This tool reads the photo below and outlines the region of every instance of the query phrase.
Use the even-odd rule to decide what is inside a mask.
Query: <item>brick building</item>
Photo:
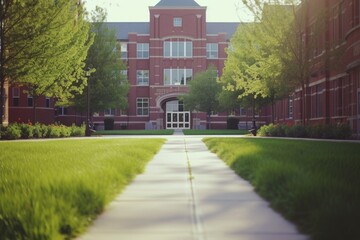
[[[309,1],[303,1],[298,11],[305,14],[305,27],[302,31],[302,36],[305,44],[305,48],[312,44],[312,49],[308,60],[313,62],[313,64],[308,82],[302,89],[300,85],[289,98],[276,102],[276,109],[274,114],[276,122],[284,123],[282,122],[300,123],[304,121],[309,124],[326,124],[349,123],[356,135],[360,136],[360,0],[325,0]],[[314,32],[319,21],[322,21],[321,28]],[[313,39],[314,35],[316,36],[315,45]]]
[[[203,128],[206,124],[206,117],[204,113],[186,112],[179,97],[188,91],[188,84],[196,73],[206,70],[209,65],[214,65],[217,69],[220,77],[226,58],[225,49],[240,23],[222,23],[206,22],[206,7],[199,6],[194,0],[162,0],[157,4],[149,8],[149,22],[121,22],[107,23],[109,27],[115,30],[122,49],[122,58],[127,62],[128,70],[123,74],[127,74],[131,87],[128,95],[129,105],[128,110],[108,109],[93,115],[93,122],[99,128],[103,128],[103,119],[109,117],[114,118],[116,128],[126,127],[130,129]],[[314,1],[306,0],[299,7],[299,13],[305,14],[305,23],[301,35],[306,47],[314,35],[314,26],[319,21],[324,21],[323,29],[317,32],[318,38],[316,46],[309,56],[309,60],[315,63],[307,83],[297,89],[287,98],[277,102],[273,114],[276,122],[324,124],[349,123],[356,134],[360,134],[360,0],[320,0]],[[70,108],[54,108],[54,100],[43,97],[37,100],[37,116],[39,121],[47,123],[58,121],[68,124],[75,123],[80,124],[86,120],[86,113],[79,113]],[[32,97],[24,94],[21,88],[12,85],[7,89],[8,117],[10,123],[20,118],[24,121],[32,120]],[[243,127],[251,127],[252,113],[240,108],[231,113],[239,118]],[[228,113],[214,113],[211,120],[213,128],[225,128]],[[257,119],[259,123],[271,122],[271,107],[263,109]],[[335,56],[330,54],[335,49],[340,49],[341,54],[337,56],[336,67],[333,67],[335,60],[323,56]]]
[[[149,22],[117,22],[107,23],[110,28],[115,30],[119,41],[121,45],[122,57],[126,62],[128,67],[126,72],[131,86],[128,96],[129,107],[125,112],[117,109],[108,109],[93,116],[93,124],[100,130],[103,126],[103,119],[109,117],[114,118],[116,129],[125,126],[130,129],[175,129],[204,128],[206,124],[206,115],[202,113],[193,113],[186,111],[179,97],[188,92],[188,85],[196,73],[204,71],[211,65],[216,67],[220,76],[227,56],[224,50],[229,46],[229,41],[240,23],[206,23],[206,7],[199,6],[194,0],[162,0],[157,4],[149,8]],[[227,113],[215,113],[211,118],[212,126],[216,128],[226,128]],[[75,113],[71,114],[70,108],[66,114],[58,117],[63,122],[74,122]],[[247,119],[245,115],[243,118],[245,126]],[[85,120],[78,117],[78,121]]]

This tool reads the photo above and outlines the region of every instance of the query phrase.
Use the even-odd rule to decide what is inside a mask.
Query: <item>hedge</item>
[[[298,124],[290,126],[283,124],[271,124],[262,126],[258,131],[259,136],[282,137],[308,138],[333,139],[350,139],[352,135],[351,127],[347,124],[327,125],[306,125],[306,126]]]
[[[57,138],[72,137],[76,137],[85,136],[85,125],[80,126],[80,127],[73,124],[72,126],[66,126],[61,124],[57,124],[47,125],[38,123],[34,124],[28,123],[13,123],[5,127],[1,127],[0,132],[0,139],[5,140],[27,139],[48,138]]]

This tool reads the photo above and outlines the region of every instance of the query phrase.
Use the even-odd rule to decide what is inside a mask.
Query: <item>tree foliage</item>
[[[292,21],[292,17],[287,8],[280,7],[276,9],[276,14],[269,8],[267,14],[263,13],[261,22],[250,23],[240,25],[233,37],[231,41],[231,48],[228,49],[228,58],[225,64],[224,74],[221,80],[226,86],[228,91],[240,90],[239,98],[251,96],[255,98],[268,98],[273,99],[281,96],[288,91],[287,84],[284,84],[283,70],[285,67],[283,60],[289,57],[287,52],[284,48],[284,39]]]
[[[302,119],[304,124],[307,119],[307,98],[305,92],[311,78],[321,68],[327,72],[336,67],[341,59],[343,48],[330,48],[329,42],[325,41],[326,27],[329,16],[329,11],[322,9],[314,9],[317,18],[310,26],[308,20],[308,1],[292,0],[241,0],[255,17],[255,23],[243,25],[236,32],[231,42],[231,47],[228,52],[229,57],[225,65],[224,76],[220,79],[226,86],[228,91],[240,90],[239,98],[250,96],[268,98],[273,104],[275,100],[285,97],[294,92],[296,88],[301,88],[303,110]]]
[[[221,85],[217,80],[217,71],[214,66],[210,66],[206,71],[199,73],[195,75],[193,80],[190,82],[188,94],[183,96],[184,106],[191,111],[195,110],[207,113],[209,118],[213,111],[218,111],[220,106],[219,101],[219,95],[222,89]]]
[[[0,1],[1,26],[0,31],[1,50],[0,59],[0,72],[1,90],[3,90],[5,81],[9,81],[10,83],[28,87],[29,94],[35,97],[41,95],[57,98],[59,101],[66,102],[74,96],[74,94],[81,92],[86,84],[85,71],[85,59],[89,48],[92,43],[92,37],[88,32],[89,24],[85,19],[83,5],[76,0],[59,0],[55,1],[39,0],[30,1],[12,0],[7,1]]]
[[[96,70],[89,78],[88,86],[90,106],[90,111],[91,113],[111,108],[116,108],[125,109],[127,106],[127,95],[129,88],[127,77],[121,72],[126,69],[126,67],[121,58],[120,45],[117,41],[117,39],[115,31],[108,28],[104,23],[106,19],[106,11],[100,7],[96,7],[95,11],[92,12],[91,27],[90,31],[95,35],[94,42],[89,51],[86,61],[87,66]],[[87,90],[82,95],[78,96],[76,101],[76,105],[80,110],[84,110],[87,103]]]

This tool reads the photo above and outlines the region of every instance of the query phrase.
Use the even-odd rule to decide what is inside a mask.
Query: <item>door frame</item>
[[[177,112],[169,111],[165,113],[166,125],[165,123],[166,129],[190,129],[191,125],[191,115],[190,111],[185,111]]]

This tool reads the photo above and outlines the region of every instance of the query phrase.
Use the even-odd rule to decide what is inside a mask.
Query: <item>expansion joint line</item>
[[[204,233],[199,211],[195,192],[194,181],[194,177],[192,173],[191,163],[190,162],[186,140],[187,139],[184,139],[185,153],[186,153],[187,163],[189,175],[189,180],[191,192],[191,199],[192,197],[191,206],[193,224],[193,228],[194,240],[206,240],[205,235]]]

